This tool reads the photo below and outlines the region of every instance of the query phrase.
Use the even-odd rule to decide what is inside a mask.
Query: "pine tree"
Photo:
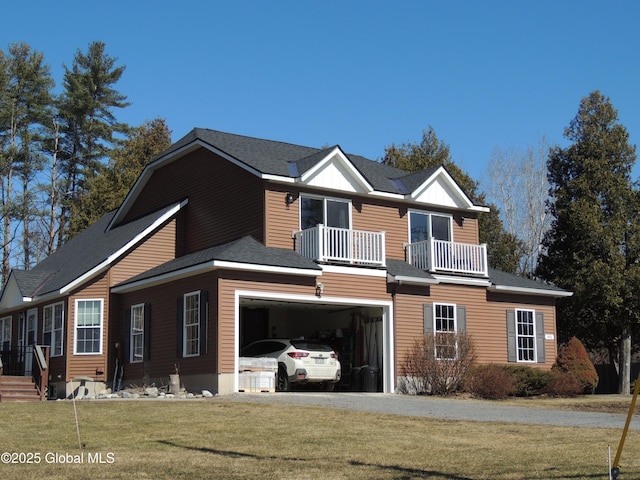
[[[117,139],[115,135],[127,133],[129,127],[117,121],[113,109],[124,108],[129,105],[126,101],[127,97],[121,94],[113,87],[120,79],[125,70],[125,66],[115,67],[117,58],[110,57],[105,51],[105,44],[101,42],[93,42],[89,46],[86,54],[78,50],[76,54],[71,68],[66,67],[63,83],[64,91],[60,98],[59,109],[62,139],[62,154],[61,159],[63,163],[65,200],[61,213],[60,244],[78,232],[70,229],[70,217],[79,213],[82,209],[79,200],[88,180],[96,176],[102,167],[102,162],[108,155]]]
[[[0,97],[0,169],[2,174],[3,224],[3,241],[2,276],[5,281],[11,265],[11,246],[21,244],[20,253],[22,268],[30,268],[33,257],[38,255],[37,247],[31,246],[34,235],[31,228],[39,212],[35,201],[36,196],[37,176],[43,167],[44,161],[42,154],[42,134],[41,129],[50,116],[51,90],[54,84],[49,68],[44,62],[43,54],[33,50],[26,43],[17,43],[9,46],[7,56],[0,60],[0,83],[2,87]]]
[[[582,100],[578,113],[563,134],[572,144],[566,148],[554,147],[547,162],[551,201],[549,206],[553,221],[543,243],[546,251],[540,259],[539,272],[542,277],[563,288],[573,291],[575,295],[558,303],[558,329],[561,342],[574,335],[581,337],[589,348],[606,348],[619,367],[620,392],[629,393],[631,344],[632,332],[638,327],[640,316],[639,300],[640,274],[639,234],[636,219],[639,212],[639,195],[631,180],[631,171],[636,159],[635,147],[628,144],[629,136],[625,128],[617,122],[618,115],[610,100],[596,90]]]

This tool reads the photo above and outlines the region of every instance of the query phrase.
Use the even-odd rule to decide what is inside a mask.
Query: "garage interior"
[[[379,307],[348,305],[331,305],[316,303],[303,303],[266,299],[242,298],[240,302],[239,343],[239,351],[254,341],[270,338],[297,338],[314,339],[332,347],[339,356],[342,373],[341,381],[336,386],[335,391],[383,392],[383,310]]]

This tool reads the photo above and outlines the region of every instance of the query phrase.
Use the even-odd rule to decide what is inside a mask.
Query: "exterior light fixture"
[[[297,199],[297,195],[291,192],[287,192],[285,196],[285,202],[287,206],[291,205]]]

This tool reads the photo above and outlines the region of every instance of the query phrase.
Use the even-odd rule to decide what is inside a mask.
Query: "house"
[[[148,383],[167,384],[170,375],[179,370],[181,382],[190,392],[205,389],[223,394],[238,391],[238,351],[253,340],[272,337],[320,337],[340,352],[344,379],[352,370],[366,365],[378,372],[378,391],[394,392],[398,385],[401,365],[410,346],[426,331],[466,331],[473,340],[480,363],[521,363],[549,369],[557,354],[555,300],[570,292],[488,268],[486,245],[479,244],[478,217],[489,209],[473,203],[443,167],[411,173],[344,152],[340,146],[319,149],[196,128],[148,164],[120,207],[109,213],[30,271],[13,270],[0,297],[0,343],[6,374],[8,362],[18,366],[19,374],[31,374],[32,363],[26,350],[34,344],[48,346],[49,397],[68,397],[81,381],[97,390],[121,381],[123,385]],[[20,352],[15,363],[9,352]]]

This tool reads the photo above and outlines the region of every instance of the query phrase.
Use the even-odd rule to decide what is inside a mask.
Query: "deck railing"
[[[356,265],[385,266],[385,233],[330,227],[320,224],[315,227],[294,233],[295,245],[296,252],[305,257],[322,263],[343,263]]]
[[[406,255],[407,261],[417,268],[435,273],[440,272],[488,276],[487,249],[485,244],[478,245],[432,239],[406,245]]]

